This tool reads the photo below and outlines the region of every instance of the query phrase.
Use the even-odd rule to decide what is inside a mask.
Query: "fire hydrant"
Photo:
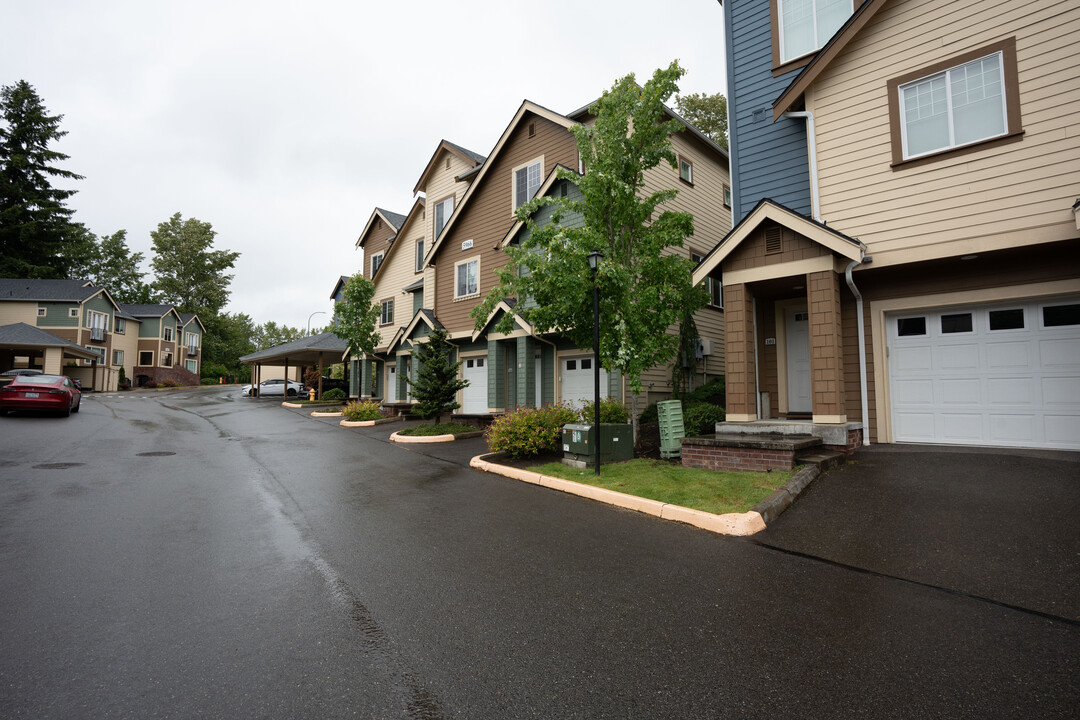
[[[309,401],[315,401],[316,391],[314,388],[310,388],[312,389],[309,389]]]

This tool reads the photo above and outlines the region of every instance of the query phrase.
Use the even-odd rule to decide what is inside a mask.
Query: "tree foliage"
[[[677,80],[684,72],[675,61],[668,68],[658,70],[642,88],[631,74],[621,79],[589,109],[596,123],[572,128],[586,172],[582,176],[560,168],[559,177],[577,183],[582,197],[542,197],[523,204],[516,215],[528,225],[529,233],[519,248],[507,247],[510,263],[498,273],[499,283],[472,313],[479,328],[504,296],[530,300],[516,304],[515,311],[540,332],[560,331],[582,349],[593,346],[593,277],[586,258],[593,249],[603,253],[596,276],[600,302],[600,357],[603,367],[620,370],[634,393],[632,400],[635,421],[643,371],[674,357],[679,337],[667,331],[685,315],[705,305],[705,290],[691,286],[692,262],[669,250],[680,247],[693,232],[692,215],[662,209],[678,194],[674,188],[650,192],[644,187],[644,172],[663,163],[677,167],[669,136],[683,128],[679,121],[669,119],[663,104],[677,89]],[[555,206],[551,223],[538,227],[531,216],[544,205]],[[563,216],[584,217],[584,225],[563,225]],[[496,329],[509,332],[513,319],[504,315]]]
[[[407,377],[415,403],[412,412],[422,418],[434,418],[434,422],[438,425],[441,416],[460,407],[456,399],[457,392],[468,386],[470,382],[458,378],[458,371],[462,363],[451,359],[452,346],[448,343],[448,334],[444,328],[436,328],[428,335],[427,342],[419,343],[414,352],[414,357],[418,365],[417,377],[415,381]]]
[[[347,341],[350,354],[355,358],[372,353],[380,340],[378,329],[380,314],[380,308],[373,303],[375,290],[374,284],[360,272],[347,279],[342,292],[343,299],[336,304],[333,330],[338,336]]]
[[[78,256],[72,258],[73,264],[71,270],[73,277],[89,279],[97,286],[105,287],[116,301],[128,304],[148,304],[157,302],[157,297],[139,267],[145,256],[140,252],[131,252],[126,243],[126,230],[120,230],[113,234],[98,238],[88,231],[85,233],[87,245],[81,248]]]
[[[710,95],[704,94],[693,94],[676,97],[675,103],[678,113],[703,133],[723,148],[728,151],[728,131],[727,102],[725,96],[720,93]]]
[[[217,315],[226,304],[230,293],[229,288],[233,275],[225,273],[233,267],[240,253],[211,249],[216,234],[210,223],[191,218],[184,221],[178,211],[167,221],[159,224],[156,231],[151,231],[154,255],[151,263],[156,276],[153,285],[163,302],[174,305],[183,312],[194,312],[202,315]]]
[[[64,204],[76,191],[52,187],[53,179],[76,180],[82,177],[56,165],[69,157],[49,147],[68,133],[59,129],[63,115],[50,115],[33,87],[23,79],[14,85],[0,87],[0,233],[0,277],[45,278],[64,278],[69,274],[69,249],[85,239],[85,228],[72,222],[73,211]]]
[[[305,330],[284,325],[279,325],[273,321],[269,321],[257,327],[253,339],[256,350],[262,350],[282,343],[300,339],[306,336]]]
[[[199,316],[206,329],[203,341],[202,353],[204,364],[211,363],[222,365],[231,370],[239,369],[239,358],[255,351],[254,339],[257,328],[252,318],[244,313],[222,313],[213,315]]]

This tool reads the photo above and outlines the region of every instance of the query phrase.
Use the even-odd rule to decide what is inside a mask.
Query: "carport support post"
[[[321,351],[319,354],[319,373],[318,388],[317,397],[321,402],[323,387],[322,379],[323,375],[323,354]]]
[[[283,397],[283,401],[287,401],[288,395],[287,393],[289,380],[288,376],[289,362],[287,356],[284,359],[284,378]]]

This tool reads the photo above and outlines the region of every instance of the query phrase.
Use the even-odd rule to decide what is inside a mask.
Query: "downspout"
[[[860,260],[852,261],[845,270],[845,279],[856,300],[858,346],[859,353],[860,388],[861,400],[861,421],[863,429],[863,443],[866,447],[871,444],[869,440],[868,415],[867,375],[863,298],[853,281],[852,270],[862,264],[871,264],[872,256],[865,255],[865,245],[860,248]]]
[[[814,118],[813,114],[808,111],[791,111],[783,113],[783,116],[789,118],[802,118],[806,120],[809,158],[810,167],[809,172],[812,206],[812,216],[815,221],[821,222],[820,203],[818,183],[818,172]]]

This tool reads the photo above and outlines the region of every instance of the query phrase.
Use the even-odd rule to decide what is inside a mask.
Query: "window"
[[[153,355],[154,355],[152,351],[139,351],[139,366],[153,366]]]
[[[120,350],[113,350],[112,361],[112,365],[117,366],[122,366],[124,359],[124,351]]]
[[[897,334],[900,337],[917,336],[923,336],[927,334],[926,329],[926,317],[914,317],[912,318],[902,318],[897,321]]]
[[[450,196],[435,204],[433,232],[433,238],[438,239],[443,229],[452,215],[454,207],[454,197]]]
[[[94,353],[99,357],[96,362],[101,363],[104,362],[106,355],[105,349],[100,347],[86,346],[85,349]],[[94,360],[84,360],[84,365],[90,365],[94,363]]]
[[[37,317],[45,317],[47,313],[47,312],[46,308],[42,307],[38,307],[40,308],[37,308]]]
[[[79,309],[76,307],[74,307],[69,309],[69,317],[74,318],[80,317],[79,316]]]
[[[1015,309],[993,310],[989,311],[989,327],[990,331],[998,331],[1023,329],[1025,325],[1024,309],[1020,308]]]
[[[164,367],[172,367],[173,363],[173,356],[171,352],[164,352],[162,361],[161,365]]]
[[[1022,134],[1014,37],[962,55],[888,81],[888,89],[894,165],[928,156],[977,145],[994,140],[1018,140]]]
[[[732,205],[732,196],[731,187],[727,185],[723,185],[723,203],[724,207],[730,209]]]
[[[592,358],[585,358],[580,360],[580,370],[588,370],[592,369]]]
[[[712,277],[707,277],[702,283],[709,295],[709,305],[721,308],[723,307],[722,292],[722,280]],[[690,260],[696,264],[700,264],[704,257],[692,252],[690,252]]]
[[[197,374],[198,370],[198,365],[197,361],[193,360],[189,360],[184,364],[187,370],[192,373]]]
[[[415,242],[415,272],[419,273],[423,271],[424,250],[424,239],[420,239]]]
[[[126,324],[125,319],[121,318],[115,318],[115,332],[118,334],[125,334]]]
[[[169,342],[173,341],[174,334],[174,330],[172,327],[164,326],[163,337],[164,341]]]
[[[1080,304],[1067,304],[1069,305],[1048,306],[1042,307],[1043,321],[1044,327],[1056,327],[1080,325]]]
[[[577,369],[577,360],[566,360],[566,368],[569,372]]]
[[[391,325],[394,321],[394,300],[390,299],[381,302],[380,325]]]
[[[187,347],[188,356],[193,356],[197,354],[198,350],[200,336],[196,333],[185,333],[185,344]]]
[[[689,184],[693,184],[693,178],[692,163],[685,158],[679,157],[679,171],[681,180]]]
[[[788,62],[818,50],[833,36],[852,14],[854,10],[853,0],[776,0],[775,18],[778,34],[779,64]]]
[[[942,334],[969,333],[973,331],[973,317],[971,313],[957,313],[955,314],[943,314],[940,318],[941,330]]]
[[[371,259],[371,278],[375,278],[374,277],[382,263],[384,257],[384,253],[378,253],[373,255]]]
[[[456,278],[455,289],[455,299],[461,299],[479,294],[478,282],[479,266],[479,259],[476,258],[457,263],[455,267],[455,274]]]
[[[542,183],[542,159],[539,159],[513,170],[513,193],[515,210],[522,205],[532,199]]]

